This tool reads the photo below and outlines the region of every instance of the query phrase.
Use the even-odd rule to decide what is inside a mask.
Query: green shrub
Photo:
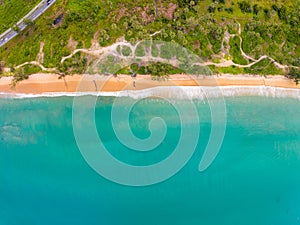
[[[243,2],[238,2],[239,7],[242,12],[245,13],[251,13],[252,11],[252,9],[250,3],[246,1],[241,1]]]
[[[23,68],[19,68],[21,69],[13,70],[13,76],[12,85],[13,87],[16,86],[17,83],[23,80],[25,80],[29,78],[29,75],[25,73]]]
[[[287,76],[288,78],[294,80],[297,85],[299,84],[300,78],[300,69],[294,68],[290,68],[288,73]]]
[[[244,65],[248,64],[248,62],[242,55],[240,49],[240,39],[236,36],[232,38],[230,38],[230,43],[229,41],[230,47],[230,53],[233,58],[233,62],[239,64]]]
[[[244,68],[245,72],[249,73],[250,74],[270,75],[275,75],[282,74],[283,72],[281,69],[277,68],[271,60],[267,59],[264,59],[259,62],[253,65],[249,68]]]

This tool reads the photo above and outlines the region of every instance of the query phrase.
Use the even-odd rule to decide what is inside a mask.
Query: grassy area
[[[232,56],[233,60],[233,62],[239,64],[243,65],[247,65],[248,63],[248,62],[242,55],[240,49],[240,41],[239,37],[235,36],[236,37],[230,38],[230,43],[229,41],[230,47],[230,55]]]
[[[170,0],[164,1],[142,0],[131,1],[127,0],[101,1],[87,0],[83,1],[73,0],[58,0],[42,17],[37,20],[35,26],[29,27],[5,46],[0,49],[0,61],[4,61],[7,67],[17,65],[27,61],[36,60],[39,49],[40,43],[44,41],[44,60],[43,65],[47,67],[57,67],[63,72],[69,73],[80,72],[86,68],[87,56],[83,54],[79,54],[68,60],[64,64],[60,64],[61,58],[69,54],[76,48],[90,48],[92,39],[104,47],[115,42],[117,38],[124,36],[126,40],[132,42],[143,39],[149,39],[154,32],[161,31],[152,38],[154,39],[179,43],[196,54],[205,61],[207,60],[218,61],[222,54],[222,40],[226,29],[232,34],[237,34],[237,23],[241,23],[243,40],[242,47],[246,53],[256,58],[262,55],[267,55],[284,64],[291,65],[299,65],[300,57],[300,5],[299,1],[295,0],[262,1],[256,0],[249,1],[235,0],[196,0],[192,1],[186,0]],[[260,74],[271,73],[282,73],[266,63],[246,71],[237,67],[217,68],[219,72],[226,71],[233,73],[251,72]],[[248,64],[247,60],[243,58],[239,49],[239,37],[230,38],[230,59],[239,64]],[[53,25],[54,20],[60,15],[64,15],[60,24]],[[128,48],[117,49],[125,55],[131,54]],[[144,54],[142,49],[136,49],[136,54],[140,56]],[[155,57],[158,53],[158,49],[153,48],[152,52]],[[166,58],[171,57],[167,53]],[[177,6],[172,8],[172,4]],[[261,67],[266,67],[262,71]]]
[[[0,34],[2,33],[9,28],[10,28],[24,16],[41,1],[39,0],[4,0],[0,1]]]
[[[282,74],[282,70],[278,69],[269,59],[264,59],[259,62],[255,64],[249,68],[244,68],[244,70],[246,73],[253,74],[267,75],[271,75]]]
[[[244,74],[246,73],[244,69],[245,68],[239,68],[234,66],[231,66],[227,67],[211,67],[212,70],[214,74]]]

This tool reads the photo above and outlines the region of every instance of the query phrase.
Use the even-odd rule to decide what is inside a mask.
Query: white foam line
[[[292,98],[300,100],[300,89],[285,88],[265,86],[221,86],[217,87],[199,86],[161,86],[159,87],[155,87],[142,90],[126,90],[115,92],[76,92],[72,93],[64,92],[54,92],[38,94],[24,94],[6,93],[0,92],[0,98],[11,98],[15,99],[28,98],[53,97],[60,97],[67,96],[71,97],[84,96],[89,96],[126,97],[130,97],[135,99],[139,98],[154,97],[162,97],[178,99],[201,99],[209,97],[220,97],[249,96],[262,96],[267,97],[288,98]]]

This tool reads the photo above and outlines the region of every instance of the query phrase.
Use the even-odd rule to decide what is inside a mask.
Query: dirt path
[[[40,67],[43,71],[47,71],[51,72],[52,70],[52,72],[56,71],[56,68],[47,68],[43,66],[40,62],[36,61],[32,61],[30,62],[26,62],[15,67],[15,69],[18,69],[26,65],[31,65],[29,64],[34,65]]]
[[[152,39],[148,41],[140,41],[134,44],[127,41],[123,38],[120,38],[117,42],[111,45],[112,46],[102,47],[99,45],[92,45],[92,47],[88,49],[75,49],[70,55],[62,57],[61,62],[62,64],[66,60],[73,57],[76,53],[81,52],[90,55],[94,56],[100,60],[108,56],[111,56],[115,58],[115,62],[117,63],[123,60],[124,61],[132,62],[136,61],[147,62],[160,62],[170,64],[177,67],[182,63],[185,63],[181,60],[189,60],[176,55],[169,59],[161,57],[161,46],[165,45],[170,48],[177,47],[180,45],[173,43],[172,44],[160,41],[152,41]],[[277,62],[272,58],[266,55],[261,56],[259,59],[255,59],[245,53],[242,48],[241,26],[242,25],[238,24],[238,34],[230,34],[224,35],[224,39],[223,42],[229,42],[229,39],[235,36],[239,37],[240,41],[239,49],[243,57],[252,62],[246,65],[243,65],[235,63],[231,60],[224,60],[219,63],[215,63],[211,61],[203,62],[199,56],[195,61],[191,62],[191,65],[206,66],[213,65],[217,67],[224,67],[235,66],[241,68],[248,68],[258,63],[264,59],[268,59],[277,67],[283,70],[285,70],[291,67],[298,68],[300,67],[284,65]],[[36,61],[26,62],[22,64],[17,66],[16,69],[28,64],[39,66],[43,71],[56,71],[56,68],[45,68],[40,62]],[[137,55],[136,51],[140,44],[143,44],[144,54],[143,56]],[[125,56],[120,49],[126,48],[126,47],[130,49],[130,54]],[[157,52],[156,56],[153,56],[153,47],[157,47]],[[149,36],[151,37],[159,33],[159,31]],[[181,51],[184,52],[185,50]]]

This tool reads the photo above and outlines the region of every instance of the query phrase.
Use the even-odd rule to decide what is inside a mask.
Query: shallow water
[[[199,173],[198,166],[209,138],[211,123],[209,104],[201,100],[193,100],[199,115],[199,124],[189,120],[190,132],[200,127],[200,135],[195,152],[186,165],[175,175],[161,183],[142,187],[133,187],[117,184],[106,179],[95,172],[83,158],[75,140],[72,125],[72,113],[73,97],[56,97],[50,98],[0,99],[0,224],[79,224],[147,225],[158,224],[198,225],[219,224],[260,224],[264,225],[289,224],[300,224],[300,101],[288,98],[246,97],[229,97],[225,99],[227,112],[227,126],[223,144],[217,157],[207,170]],[[167,127],[166,137],[156,149],[148,152],[139,152],[133,151],[121,144],[116,137],[110,119],[112,105],[116,98],[112,97],[99,97],[95,109],[95,115],[98,133],[103,143],[113,156],[121,161],[137,166],[153,164],[167,158],[177,145],[180,135],[180,116],[171,103],[158,99],[139,100],[132,110],[129,119],[132,131],[138,138],[147,138],[150,134],[148,124],[152,117],[163,117]],[[131,103],[133,99],[123,97],[121,108]],[[177,104],[186,105],[188,100],[179,100]],[[116,129],[125,129],[121,124]],[[89,118],[81,118],[83,123]]]

